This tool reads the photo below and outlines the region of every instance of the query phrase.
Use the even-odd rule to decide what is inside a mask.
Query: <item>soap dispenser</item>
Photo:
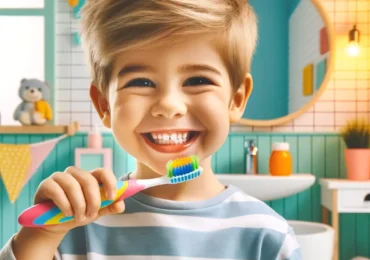
[[[246,151],[246,167],[245,172],[250,175],[253,174],[253,175],[257,174],[258,170],[257,163],[257,154],[258,150],[256,145],[256,141],[251,139],[247,139],[249,140],[245,140],[244,146]]]
[[[93,129],[88,135],[88,148],[90,148],[97,149],[102,148],[103,139],[100,131],[97,125],[95,125]]]

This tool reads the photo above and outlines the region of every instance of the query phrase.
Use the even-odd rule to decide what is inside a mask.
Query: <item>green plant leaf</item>
[[[352,149],[363,149],[370,148],[370,124],[364,119],[355,119],[347,122],[347,123],[340,132],[341,136],[343,139],[345,143],[347,148]]]

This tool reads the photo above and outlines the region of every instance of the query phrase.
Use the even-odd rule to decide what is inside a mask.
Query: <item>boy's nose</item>
[[[161,96],[153,106],[152,109],[152,115],[155,117],[163,117],[170,118],[182,116],[186,114],[187,110],[187,108],[183,101],[181,100],[180,96],[173,93],[162,94]]]

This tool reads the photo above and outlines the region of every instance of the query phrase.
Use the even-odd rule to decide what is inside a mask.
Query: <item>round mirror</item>
[[[281,0],[277,1],[257,0],[248,0],[254,9],[258,18],[258,41],[252,63],[251,70],[254,86],[243,116],[239,123],[244,125],[263,126],[271,126],[286,123],[308,110],[323,92],[332,71],[334,55],[334,31],[326,13],[318,0]]]

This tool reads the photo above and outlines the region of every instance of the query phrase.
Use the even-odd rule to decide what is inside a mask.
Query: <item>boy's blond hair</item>
[[[255,13],[246,0],[88,0],[81,11],[82,19],[82,41],[88,52],[92,70],[93,79],[98,85],[103,94],[107,89],[111,78],[112,66],[115,58],[120,52],[140,48],[153,47],[157,44],[186,40],[193,36],[203,36],[213,40],[218,47],[229,73],[233,90],[237,90],[246,75],[250,70],[250,66],[257,39],[257,23]]]

